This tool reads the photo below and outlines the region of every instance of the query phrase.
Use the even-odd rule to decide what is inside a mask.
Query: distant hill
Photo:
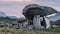
[[[0,20],[3,19],[1,20],[6,19],[17,19],[17,17],[15,16],[7,16],[4,12],[0,12]]]
[[[6,17],[6,14],[4,12],[0,12],[0,17]]]
[[[57,15],[49,17],[49,20],[52,21],[60,20],[60,11],[57,13],[55,14]]]
[[[11,19],[17,19],[17,17],[15,16],[7,16]]]

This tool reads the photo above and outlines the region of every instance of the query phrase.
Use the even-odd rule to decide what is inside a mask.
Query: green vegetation
[[[0,32],[8,32],[12,33],[13,32],[15,34],[60,34],[60,27],[58,27],[46,30],[30,30],[26,28],[21,28],[17,29],[15,28],[3,27],[4,28],[0,28]]]
[[[0,27],[0,34],[8,34],[6,33],[13,34],[60,34],[60,27],[55,27],[51,29],[43,30],[30,30],[26,28],[18,28],[20,29],[6,27]],[[0,19],[0,24],[13,23],[17,22],[15,21],[17,20],[13,20],[6,18],[8,19]],[[56,24],[56,25],[60,23],[60,20],[56,21],[54,21],[56,22],[52,24]],[[25,20],[22,20],[18,21],[19,23],[22,22],[27,21]],[[51,21],[51,23],[52,23],[52,22]]]

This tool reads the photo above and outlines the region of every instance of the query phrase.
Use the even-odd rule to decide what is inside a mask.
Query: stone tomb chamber
[[[51,27],[50,22],[48,18],[45,16],[55,13],[56,13],[58,12],[54,9],[50,7],[37,5],[38,4],[30,4],[26,6],[25,7],[23,10],[22,14],[26,17],[28,25],[33,25],[33,28],[36,29],[47,29]]]

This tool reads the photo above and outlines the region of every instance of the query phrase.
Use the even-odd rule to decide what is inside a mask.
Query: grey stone
[[[26,27],[29,29],[33,29],[33,25],[30,25]]]

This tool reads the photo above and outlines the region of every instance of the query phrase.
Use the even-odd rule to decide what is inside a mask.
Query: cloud
[[[33,0],[0,0],[1,1],[20,1],[31,2]]]
[[[0,11],[2,11],[6,13],[7,15],[12,16],[23,17],[22,13],[23,9],[25,6],[26,4],[27,6],[28,2],[23,2],[25,1],[19,2],[21,1],[3,1],[1,2],[0,0]]]
[[[38,0],[32,0],[31,2],[19,1],[0,1],[0,11],[2,11],[6,13],[6,14],[11,16],[12,15],[19,17],[23,17],[22,12],[24,7],[28,4],[29,4],[33,3],[38,4],[42,6],[48,6],[52,7],[57,10],[60,10],[60,6],[59,2],[55,1],[52,1],[52,0],[48,2],[49,1],[40,0],[36,1]]]
[[[32,0],[34,1],[45,2],[60,2],[60,0]]]

